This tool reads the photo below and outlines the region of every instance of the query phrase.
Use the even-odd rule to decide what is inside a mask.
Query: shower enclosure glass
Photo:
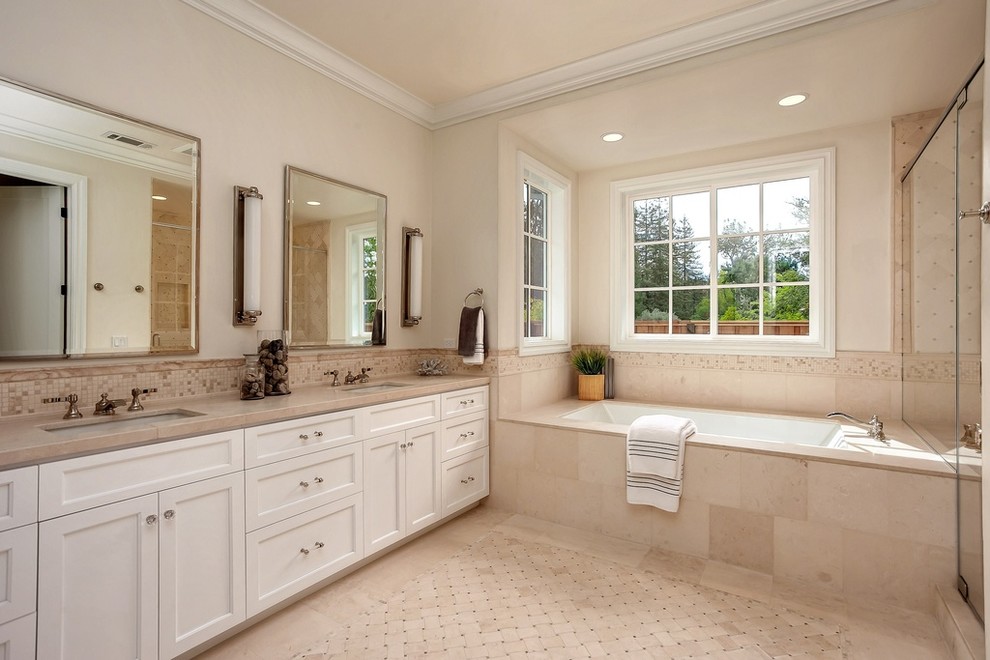
[[[960,90],[942,116],[936,119],[935,130],[902,178],[902,263],[903,419],[956,471],[956,500],[958,587],[982,622],[984,615],[981,502],[980,395],[980,220],[975,217],[958,218],[961,211],[980,208],[981,198],[983,75],[981,63]]]

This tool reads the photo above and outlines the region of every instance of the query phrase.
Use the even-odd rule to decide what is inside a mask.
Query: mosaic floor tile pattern
[[[568,658],[617,656],[653,658],[723,658],[727,660],[764,660],[768,658],[843,658],[844,629],[839,624],[794,613],[758,601],[598,559],[566,549],[513,537],[495,531],[408,584],[403,590],[347,622],[324,642],[294,656],[296,660],[339,658],[406,658],[428,656],[448,658],[525,657]]]

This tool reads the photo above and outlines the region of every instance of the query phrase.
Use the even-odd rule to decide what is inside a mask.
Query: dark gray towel
[[[461,312],[458,337],[458,354],[465,357],[474,356],[477,333],[477,325],[479,313],[481,306],[476,307],[463,307]],[[488,350],[487,331],[487,322],[482,330],[483,332],[485,352],[487,354]]]
[[[371,341],[372,345],[385,345],[385,331],[384,310],[380,309],[376,309],[373,316],[372,331],[372,336]]]

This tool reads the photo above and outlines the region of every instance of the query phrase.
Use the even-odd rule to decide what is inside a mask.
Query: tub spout
[[[830,418],[835,417],[843,417],[850,421],[867,429],[869,437],[880,441],[889,445],[889,439],[887,439],[883,430],[883,423],[875,413],[867,423],[843,412],[834,411],[827,414],[826,417]]]

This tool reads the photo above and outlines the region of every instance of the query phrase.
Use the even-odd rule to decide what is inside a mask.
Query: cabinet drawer
[[[44,464],[40,468],[39,510],[42,520],[146,494],[243,469],[244,462],[242,429],[114,451]]]
[[[354,441],[358,439],[358,411],[350,410],[252,427],[245,429],[246,465],[252,467],[311,453]]]
[[[0,533],[0,585],[4,585],[0,592],[0,623],[7,623],[31,613],[36,610],[38,530],[37,523]]]
[[[486,413],[466,418],[458,418],[444,423],[442,439],[442,456],[441,460],[445,461],[451,458],[457,457],[488,445],[488,417]]]
[[[364,437],[375,437],[437,421],[440,417],[439,396],[428,396],[386,403],[362,409]]]
[[[363,512],[361,494],[356,494],[252,532],[247,535],[248,570],[248,616],[252,616],[299,591],[315,584],[363,558]]]
[[[10,529],[38,521],[38,466],[29,466],[27,467],[0,472],[0,531]]]
[[[488,448],[486,447],[442,463],[443,476],[442,481],[443,515],[445,517],[476,501],[488,495],[489,491],[488,478]]]
[[[0,625],[0,658],[7,660],[35,659],[36,654],[36,615],[32,613],[16,620]]]
[[[361,491],[363,476],[361,443],[352,443],[343,446],[251,469],[246,472],[246,513],[248,530],[253,530]]]
[[[481,387],[441,394],[443,415],[445,419],[453,417],[487,411],[488,407],[488,386]]]

